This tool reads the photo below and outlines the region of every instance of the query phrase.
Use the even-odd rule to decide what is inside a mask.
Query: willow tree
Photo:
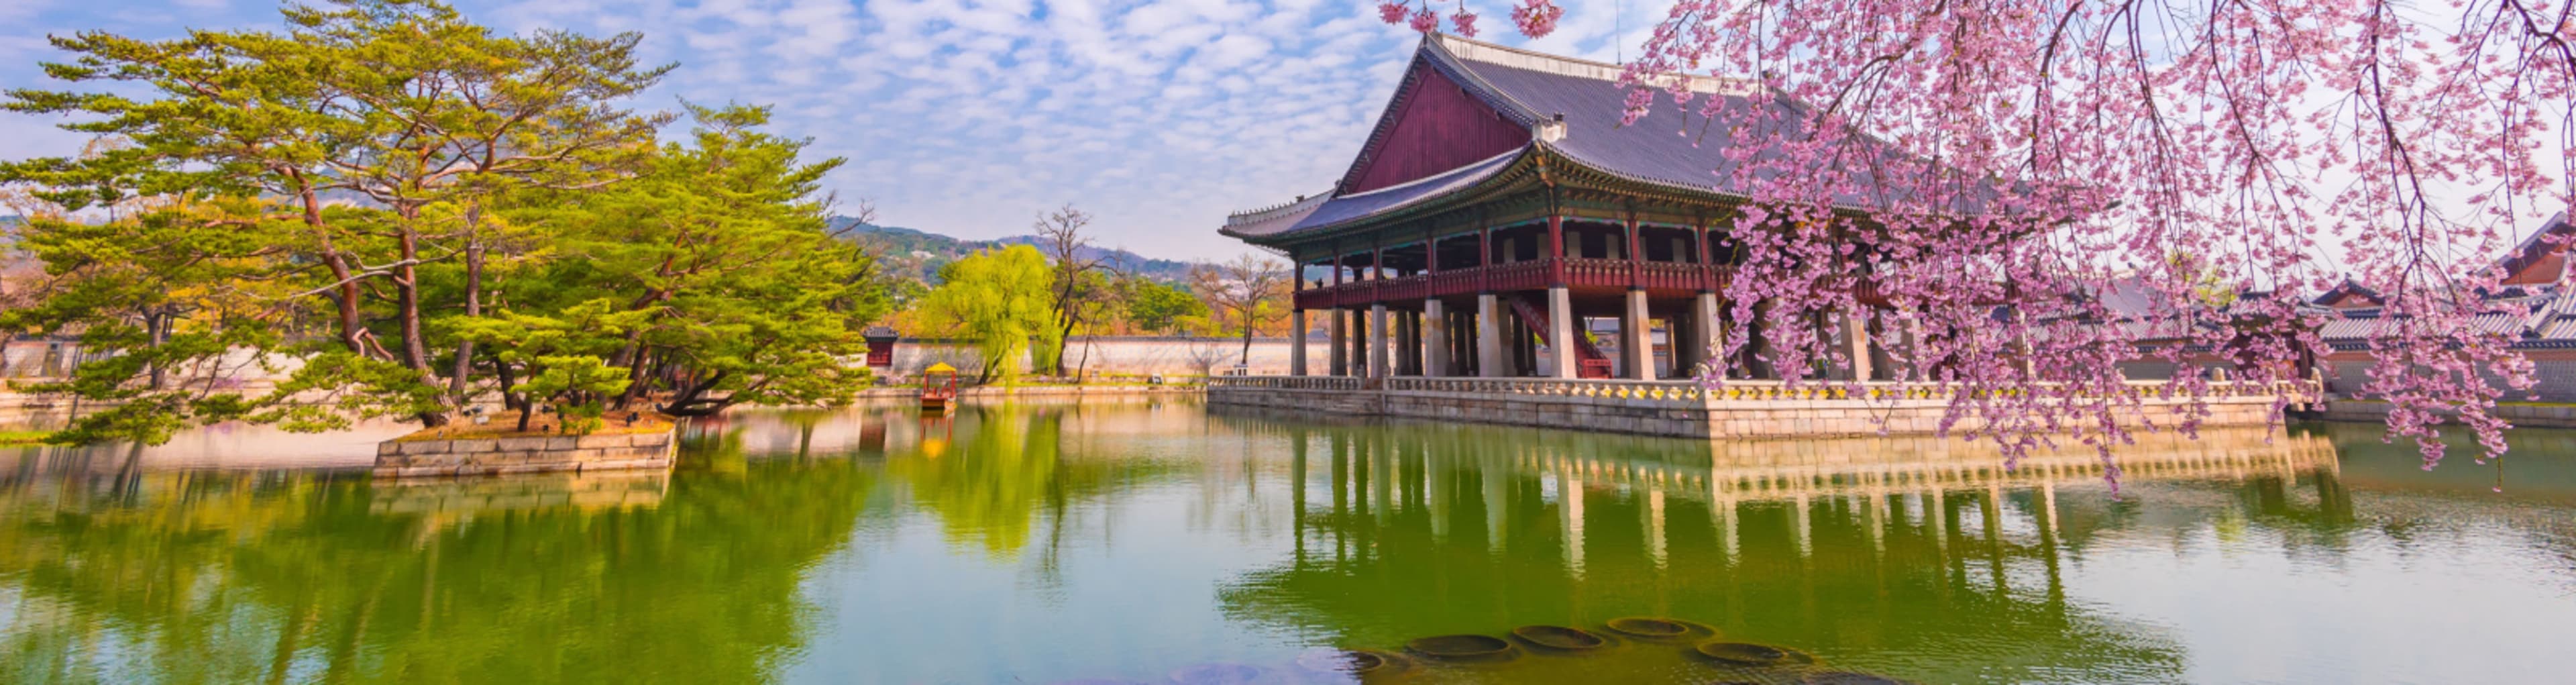
[[[1055,342],[1057,315],[1048,290],[1054,276],[1046,255],[1028,245],[1015,245],[1004,248],[980,250],[941,268],[942,283],[924,298],[918,309],[926,322],[974,341],[984,362],[982,379],[1012,381],[1021,370],[1021,359],[1032,349],[1049,349]]]
[[[2287,380],[2301,357],[2329,352],[2313,326],[2283,326],[2279,335],[2240,336],[2239,321],[2301,322],[2300,297],[2349,281],[2387,298],[2385,314],[2366,342],[2376,361],[2360,395],[2390,402],[2389,436],[2415,439],[2429,468],[2444,455],[2432,424],[2453,413],[2472,426],[2490,454],[2506,450],[2492,406],[2506,391],[2530,386],[2532,365],[2490,329],[2470,324],[2501,277],[2491,266],[2520,222],[2569,203],[2567,179],[2576,173],[2576,28],[2566,4],[2471,0],[2422,8],[2395,0],[2187,0],[1976,2],[1945,0],[1843,0],[1789,3],[1680,0],[1626,54],[1626,124],[1674,131],[1673,145],[1731,145],[1727,168],[1711,169],[1711,185],[1747,191],[1735,223],[1744,261],[1725,292],[1738,321],[1770,316],[1776,365],[1792,368],[1835,355],[1834,345],[1791,323],[1860,306],[1863,291],[1875,292],[1928,335],[1916,355],[1946,361],[1940,380],[1963,386],[1950,418],[1979,418],[2013,456],[2073,426],[2101,445],[2128,439],[2113,417],[2125,409],[2118,363],[2137,357],[2132,341],[2087,322],[2130,318],[2184,342],[2155,354],[2182,362],[2191,348],[2226,350],[2248,380]],[[1563,12],[1552,0],[1519,0],[1509,14],[1524,36],[1550,35]],[[1440,3],[1383,2],[1379,17],[1423,32],[1441,29]],[[2248,296],[2216,309],[2201,295],[2213,273]],[[2150,312],[2114,312],[2101,294],[2115,290],[2147,296]],[[1675,74],[1713,75],[1732,86],[1717,95],[1694,94]],[[2197,399],[2209,390],[2198,378],[2177,377],[2167,391]],[[1461,2],[1448,24],[1471,37],[1478,17]],[[1731,351],[1748,344],[1739,325],[1722,344]]]

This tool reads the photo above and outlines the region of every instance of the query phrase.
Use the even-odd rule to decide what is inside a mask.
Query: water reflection
[[[1338,644],[1388,646],[1417,635],[1498,629],[1529,622],[1595,625],[1614,616],[1651,613],[1714,623],[1729,636],[1801,646],[1855,664],[1932,681],[2029,678],[2043,665],[2052,679],[2109,680],[2172,677],[2181,659],[2174,644],[2131,622],[2068,604],[2060,558],[2135,510],[2091,499],[2061,504],[2059,487],[2098,488],[2101,464],[2089,451],[2042,455],[2007,473],[1991,452],[1955,442],[1921,439],[1706,444],[1532,432],[1497,441],[1491,428],[1424,425],[1397,431],[1266,430],[1287,442],[1303,523],[1294,557],[1243,577],[1220,593],[1234,617],[1335,633]],[[2323,438],[2235,432],[2126,450],[2121,461],[2132,479],[2226,479],[2257,492],[2274,492],[2306,475],[2329,519],[2350,516],[2336,479],[2332,448]],[[1692,665],[1674,658],[1651,667],[1681,670],[1656,680],[1686,679]],[[1277,426],[1256,416],[1238,421],[1248,431]]]
[[[1324,647],[1398,650],[1411,638],[1549,624],[1595,627],[1618,616],[1669,616],[1709,623],[1730,639],[1794,646],[1838,666],[1923,681],[2547,679],[2544,643],[2576,608],[2576,433],[2522,432],[2508,466],[2416,471],[2411,448],[2383,446],[2366,426],[2227,432],[2124,449],[2128,498],[2111,500],[2092,452],[2043,455],[2008,473],[1978,447],[1924,439],[1719,443],[1423,424],[1340,423],[1156,402],[980,405],[931,419],[899,406],[749,413],[687,426],[676,473],[371,484],[360,471],[293,469],[202,471],[105,451],[21,455],[0,477],[0,681],[589,681],[1039,682],[1078,677],[1146,681],[1254,671],[1271,681],[1334,682],[1308,651]],[[1411,670],[1405,682],[1702,682],[1719,674],[1678,648],[1627,646],[1587,659],[1532,657],[1484,668]]]
[[[73,471],[14,482],[0,502],[0,618],[6,624],[0,680],[24,682],[282,682],[286,681],[585,682],[638,679],[725,683],[765,679],[806,648],[807,608],[797,597],[799,571],[844,544],[873,491],[874,474],[842,464],[822,469],[781,461],[737,473],[690,474],[679,487],[658,476],[570,476],[371,485],[361,472],[158,471],[105,483]]]

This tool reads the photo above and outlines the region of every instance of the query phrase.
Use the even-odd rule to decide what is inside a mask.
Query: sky
[[[1069,203],[1094,215],[1098,243],[1167,259],[1223,259],[1249,249],[1215,232],[1230,212],[1262,208],[1327,190],[1347,166],[1385,105],[1417,39],[1405,28],[1380,24],[1369,0],[1170,0],[1158,2],[1103,0],[456,0],[469,18],[511,33],[554,27],[595,35],[639,31],[648,63],[678,63],[677,71],[634,104],[643,109],[678,110],[681,102],[773,104],[778,132],[812,139],[809,155],[849,159],[826,183],[845,208],[867,198],[878,208],[879,222],[976,239],[1026,234],[1038,215]],[[163,3],[80,0],[0,0],[0,88],[53,88],[36,63],[59,57],[45,36],[93,29],[142,38],[171,38],[191,28],[280,28],[276,3],[259,0],[179,0]],[[1632,4],[1573,3],[1557,33],[1533,42],[1510,30],[1504,2],[1478,2],[1484,39],[1562,54],[1608,59],[1641,42],[1651,0]],[[52,127],[61,121],[0,112],[0,159],[73,154],[85,138]]]

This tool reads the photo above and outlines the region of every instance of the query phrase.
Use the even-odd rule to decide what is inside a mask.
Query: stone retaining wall
[[[643,470],[602,471],[591,473],[562,472],[473,479],[426,478],[391,481],[374,488],[369,510],[374,513],[458,514],[466,515],[507,511],[529,511],[571,507],[583,510],[657,506],[667,489],[670,475],[663,471]]]
[[[2558,405],[2530,405],[2502,404],[2494,408],[2493,415],[2503,419],[2518,427],[2576,428],[2576,406]],[[2357,400],[2335,400],[2327,403],[2322,415],[2325,420],[2374,423],[2384,423],[2391,406],[2385,402]]]
[[[1357,389],[1311,389],[1219,386],[1210,388],[1206,399],[1211,406],[1247,406],[1352,415],[1369,415],[1679,437],[1729,439],[1934,434],[1947,407],[1947,401],[1658,399]],[[2211,398],[2202,426],[2267,425],[2272,421],[2272,403],[2266,398]],[[2179,425],[2187,404],[2151,400],[2144,408],[2120,418],[2126,427]],[[1953,431],[1975,429],[1976,421],[1961,421]]]
[[[667,469],[673,464],[676,450],[675,430],[654,433],[608,434],[443,440],[397,440],[380,443],[373,472],[376,477],[468,476],[558,472],[583,472],[624,469]]]

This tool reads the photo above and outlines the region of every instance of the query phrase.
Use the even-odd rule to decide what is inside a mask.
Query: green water
[[[666,476],[569,476],[419,483],[372,483],[361,467],[375,433],[319,438],[224,427],[156,448],[0,452],[0,682],[1044,682],[1097,679],[1150,682],[1343,682],[1332,648],[1400,651],[1413,638],[1660,616],[1702,623],[1725,639],[1794,647],[1823,665],[1731,670],[1685,652],[1691,644],[1628,640],[1579,656],[1524,651],[1508,662],[1453,664],[1411,659],[1367,682],[1785,682],[1840,670],[1926,682],[2549,682],[2566,680],[2567,640],[2576,630],[2576,432],[2521,431],[2510,461],[2418,471],[2412,449],[2382,445],[2366,425],[2213,434],[2199,443],[2151,442],[2124,453],[2125,497],[2112,500],[2085,453],[2045,457],[2009,474],[1978,448],[1906,439],[1727,444],[1430,424],[1379,424],[1221,411],[1171,401],[969,407],[951,419],[923,419],[899,407],[749,414],[687,428],[681,468]]]

